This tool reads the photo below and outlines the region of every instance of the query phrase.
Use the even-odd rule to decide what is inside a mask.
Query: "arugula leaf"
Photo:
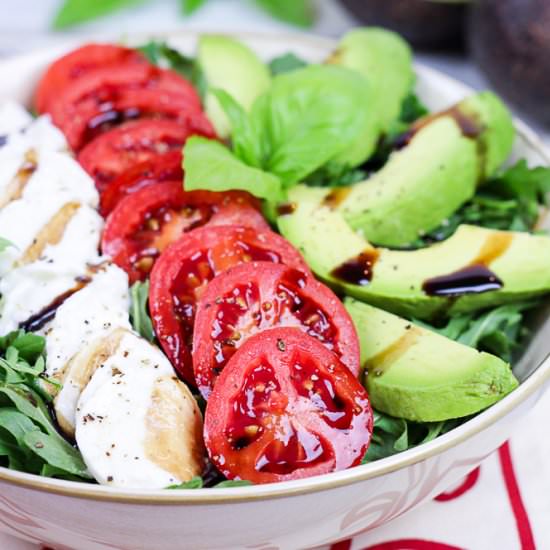
[[[308,176],[304,183],[311,186],[320,187],[339,187],[352,185],[357,182],[365,180],[368,176],[368,172],[360,168],[351,169],[346,166],[344,166],[329,162],[327,164]]]
[[[182,12],[186,15],[190,15],[196,11],[205,4],[207,0],[180,0],[180,4]]]
[[[207,85],[204,75],[199,65],[194,58],[186,56],[177,50],[169,46],[166,42],[160,41],[151,41],[137,48],[152,64],[166,68],[170,68],[192,83],[198,91],[200,96],[204,98],[206,93]]]
[[[403,101],[399,118],[400,121],[404,123],[410,124],[429,113],[429,109],[425,106],[414,92],[410,92],[408,96]]]
[[[312,4],[309,0],[255,0],[255,3],[268,12],[274,17],[297,26],[305,27],[309,27],[314,23],[315,15]]]
[[[223,488],[238,487],[249,486],[253,485],[253,483],[247,480],[226,480],[214,485],[214,488]]]
[[[148,308],[149,288],[149,281],[134,283],[130,289],[131,304],[130,309],[130,320],[135,331],[150,342],[154,342],[155,338],[153,327]]]
[[[97,0],[93,1],[87,0],[65,0],[56,15],[53,22],[53,28],[57,30],[63,29],[67,27],[83,23],[108,14],[121,9],[137,5],[144,2],[144,0]]]
[[[273,59],[269,62],[268,66],[273,76],[281,74],[305,67],[309,64],[308,63],[291,52],[286,53]]]
[[[63,471],[84,478],[91,478],[85,464],[78,450],[73,447],[57,434],[55,435],[48,435],[37,429],[26,433],[24,437],[24,443],[29,449],[43,459],[44,462],[55,468],[59,471]]]
[[[184,159],[183,164],[186,176],[185,184],[186,190],[207,189],[214,191],[222,191],[237,189],[248,191],[254,195],[275,202],[283,199],[280,180],[274,175],[256,168],[247,165],[231,153],[228,149],[218,142],[199,137],[191,137],[186,142],[183,153]]]
[[[362,461],[363,464],[384,458],[430,441],[453,428],[463,420],[457,421],[453,420],[444,422],[420,423],[405,420],[401,418],[395,418],[375,410],[374,413],[374,429],[371,442],[366,454]]]
[[[167,489],[173,490],[182,489],[198,489],[203,488],[204,485],[202,477],[198,476],[194,476],[191,480],[184,482],[180,484],[176,484],[168,486]]]
[[[470,224],[500,230],[520,231],[527,232],[535,229],[542,207],[548,206],[550,190],[550,168],[544,167],[529,168],[525,160],[520,160],[515,165],[499,174],[490,181],[486,183],[470,201],[464,205],[442,225],[423,237],[412,243],[411,248],[420,248],[445,239],[452,235],[461,224]]]
[[[58,433],[46,403],[48,396],[45,386],[55,387],[44,377],[45,361],[44,355],[45,341],[42,337],[19,330],[0,338],[0,449],[1,463],[11,468],[33,473],[73,479],[91,479],[79,451],[73,447]]]

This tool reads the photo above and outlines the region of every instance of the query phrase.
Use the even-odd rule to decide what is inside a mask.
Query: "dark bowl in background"
[[[468,43],[473,59],[486,75],[495,89],[519,109],[529,115],[536,122],[550,125],[550,0],[475,0],[471,10],[468,27]]]
[[[451,2],[438,0],[340,0],[347,10],[365,24],[387,27],[401,34],[416,48],[462,48],[466,20],[468,0]]]

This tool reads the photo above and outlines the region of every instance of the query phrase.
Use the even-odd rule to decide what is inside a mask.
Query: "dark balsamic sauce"
[[[322,204],[332,209],[336,209],[347,197],[352,189],[350,185],[345,187],[335,188],[325,196]]]
[[[493,272],[483,265],[472,265],[449,274],[436,277],[426,280],[423,284],[422,288],[425,293],[432,296],[458,296],[466,294],[475,294],[497,290],[503,287],[503,283]]]
[[[278,216],[280,216],[289,215],[294,213],[297,207],[297,204],[293,202],[285,202],[287,203],[282,203],[277,206],[277,212]]]
[[[447,110],[431,115],[426,116],[411,125],[409,129],[394,140],[394,149],[399,150],[410,144],[415,135],[426,126],[435,120],[447,116],[451,116],[455,121],[459,127],[464,137],[477,140],[483,131],[483,127],[473,116],[463,112],[456,106]]]
[[[491,263],[503,254],[511,244],[513,237],[512,233],[502,232],[493,232],[486,240],[476,258],[467,266],[454,272],[429,279],[425,281],[422,287],[426,294],[436,296],[458,296],[466,294],[475,294],[497,290],[503,287],[503,283],[488,267]]]
[[[92,279],[88,277],[79,277],[75,286],[57,297],[48,305],[38,312],[30,317],[25,321],[19,324],[19,328],[24,330],[27,332],[35,332],[39,330],[55,317],[57,310],[68,298],[88,284]]]
[[[379,252],[375,249],[370,249],[361,253],[356,257],[348,260],[331,271],[331,275],[335,278],[344,282],[361,286],[365,286],[370,283],[372,276],[373,268],[379,256]]]
[[[130,108],[124,110],[106,109],[95,116],[88,122],[85,134],[85,142],[88,142],[104,131],[128,121],[137,119],[143,114],[138,108]]]

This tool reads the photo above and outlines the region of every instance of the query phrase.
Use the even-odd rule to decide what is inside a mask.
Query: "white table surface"
[[[90,36],[99,37],[118,36],[134,32],[156,30],[198,29],[219,30],[249,30],[270,32],[289,31],[289,26],[274,20],[245,0],[212,0],[196,14],[185,19],[178,13],[178,0],[152,0],[130,11],[123,11],[109,18],[81,26],[74,30],[54,33],[48,27],[61,0],[0,0],[0,57],[12,55],[33,49],[44,47],[77,36]],[[443,71],[477,88],[489,87],[482,75],[466,58],[457,55],[417,54],[418,60]],[[316,0],[319,18],[312,32],[326,36],[337,37],[358,23],[333,0]],[[16,543],[0,534],[0,548],[4,550],[21,550],[36,548],[25,543]],[[547,395],[536,411],[540,427],[550,413],[550,395]],[[543,129],[531,121],[533,125],[547,140],[550,146],[550,129]],[[530,439],[518,444],[526,450],[534,443]],[[422,510],[413,514],[422,514]]]

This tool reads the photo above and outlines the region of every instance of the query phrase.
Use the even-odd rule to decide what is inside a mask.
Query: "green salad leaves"
[[[130,289],[130,297],[131,301],[130,310],[130,319],[133,329],[141,336],[151,342],[155,342],[155,335],[148,308],[149,284],[149,279],[144,282],[135,282]]]
[[[50,477],[78,480],[87,480],[91,478],[79,452],[60,435],[55,426],[47,405],[51,398],[47,387],[55,387],[55,383],[44,377],[45,360],[44,355],[45,339],[39,336],[21,331],[16,331],[0,339],[0,464],[9,468]]]

